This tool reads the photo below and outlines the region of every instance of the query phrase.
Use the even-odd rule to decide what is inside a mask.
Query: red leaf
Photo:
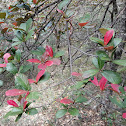
[[[17,26],[17,22],[13,22],[12,24],[16,26]]]
[[[57,11],[63,15],[64,15],[64,13],[61,9],[60,11],[57,7]]]
[[[4,23],[5,22],[0,22],[0,24]]]
[[[54,63],[50,60],[46,62],[45,65],[48,66],[52,66],[53,64]]]
[[[105,85],[107,81],[107,79],[103,76],[99,82],[99,84],[97,79],[94,75],[94,80],[90,80],[92,79],[88,80],[90,81],[97,86],[100,86],[100,90],[102,91],[108,86],[110,85],[106,85],[105,87]]]
[[[94,80],[90,80],[92,79],[88,80],[91,81],[94,85],[99,86],[99,84],[97,79],[94,75]]]
[[[45,62],[48,58],[48,52],[46,52],[42,55],[41,60],[41,61]]]
[[[8,29],[9,28],[5,28],[1,30],[1,33],[4,34]]]
[[[28,79],[29,83],[32,84],[30,83],[35,83],[36,81],[32,79]]]
[[[16,102],[12,100],[8,100],[7,102],[10,106],[11,105],[15,107],[19,107],[17,103]]]
[[[0,64],[0,67],[6,67],[6,64]]]
[[[28,91],[17,89],[11,89],[13,90],[9,90],[5,92],[6,96],[15,96],[27,93]]]
[[[84,23],[78,23],[78,24],[81,28],[87,24],[88,23],[90,22],[86,22]]]
[[[126,85],[124,88],[125,92],[126,90]]]
[[[27,60],[27,61],[35,63],[41,63],[41,61],[37,59],[31,59]]]
[[[111,86],[113,89],[115,91],[119,93],[120,93],[119,86],[118,84],[111,84]]]
[[[36,82],[38,82],[40,78],[45,72],[45,70],[41,70],[37,75],[36,80]]]
[[[27,101],[25,101],[23,107],[23,109],[25,109],[27,104]]]
[[[123,113],[122,117],[125,119],[126,119],[126,113]]]
[[[25,100],[26,98],[26,97],[31,93],[28,91],[25,96]]]
[[[121,93],[119,89],[119,85],[117,84],[111,84],[112,89],[110,88],[108,88],[119,94],[120,93]],[[124,91],[126,91],[126,85],[124,88]]]
[[[18,50],[18,46],[14,46],[15,49]]]
[[[61,101],[60,99],[60,103],[67,104],[73,103],[73,101],[69,99],[65,98],[64,97]]]
[[[47,66],[44,64],[39,64],[38,67],[38,69],[44,69],[42,70],[46,69]]]
[[[33,0],[33,3],[36,4],[37,2],[37,0]]]
[[[46,46],[46,50],[47,54],[51,57],[53,57],[53,51],[51,47],[52,46]]]
[[[108,31],[107,31],[104,37],[104,45],[107,45],[111,39],[114,33],[114,30],[112,29]]]
[[[108,50],[108,51],[113,49],[115,47],[113,46],[107,46],[109,47],[104,47],[104,49]]]
[[[7,64],[8,62],[8,58],[11,57],[10,53],[6,53],[6,55],[5,53],[3,57],[5,61]]]
[[[76,77],[81,76],[83,75],[81,73],[73,72],[72,73],[73,76],[78,76]]]
[[[105,85],[107,81],[107,79],[103,76],[99,82],[100,90],[102,91],[107,87]]]
[[[52,61],[54,65],[60,65],[61,63],[61,61],[59,59],[55,58],[50,60]]]

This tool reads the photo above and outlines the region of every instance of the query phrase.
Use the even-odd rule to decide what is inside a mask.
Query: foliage
[[[57,45],[57,48],[49,43],[45,46],[41,46],[45,40],[48,40],[46,35],[51,36],[50,34],[54,33],[54,28],[59,35],[56,34],[57,42],[60,38],[65,32],[68,43],[68,61],[70,64],[70,79],[74,82],[71,89],[73,94],[69,96],[63,96],[67,94],[61,95],[65,98],[60,99],[57,103],[61,105],[61,109],[56,112],[56,119],[60,118],[68,114],[79,117],[79,113],[80,107],[77,107],[81,104],[84,106],[88,105],[91,98],[87,97],[87,96],[83,90],[86,86],[90,85],[92,81],[95,86],[100,87],[100,97],[103,97],[103,92],[110,90],[114,92],[114,94],[109,96],[109,100],[114,104],[120,108],[121,110],[126,109],[126,87],[121,85],[122,79],[122,75],[116,71],[113,71],[113,69],[109,69],[111,64],[117,65],[125,67],[126,65],[126,59],[114,59],[114,55],[118,46],[122,41],[120,38],[116,38],[116,31],[112,28],[100,28],[99,30],[103,36],[103,38],[89,37],[90,41],[96,44],[98,48],[94,54],[92,60],[93,65],[92,69],[87,69],[81,73],[77,72],[73,72],[72,65],[72,58],[76,53],[72,56],[71,45],[71,37],[73,33],[74,25],[72,21],[74,16],[74,12],[65,7],[69,6],[71,2],[70,0],[62,0],[56,1],[46,5],[46,1],[40,0],[33,0],[29,2],[25,0],[18,0],[15,4],[10,6],[8,10],[0,12],[0,18],[1,20],[0,25],[5,24],[7,25],[6,21],[8,21],[9,25],[1,30],[2,35],[1,40],[5,40],[9,43],[9,47],[3,47],[0,51],[0,57],[2,62],[0,64],[1,71],[8,72],[13,76],[15,84],[15,88],[7,90],[5,93],[6,96],[18,96],[18,103],[13,100],[8,100],[7,103],[12,106],[10,111],[4,116],[6,118],[10,116],[16,116],[16,122],[22,117],[23,113],[30,115],[34,115],[38,113],[38,110],[35,108],[31,108],[32,101],[39,99],[41,96],[39,92],[33,90],[31,85],[34,84],[37,86],[41,83],[46,82],[51,77],[51,73],[49,68],[54,66],[57,67],[63,63],[62,58],[65,57],[66,59],[66,54],[65,50],[60,50]],[[88,13],[78,19],[78,29],[82,30],[88,27],[95,27],[91,23],[91,15]],[[38,72],[35,79],[27,79],[29,78],[28,74],[32,71],[32,68],[36,68]],[[55,4],[54,8],[42,17],[38,14],[44,10]],[[12,40],[6,39],[5,36],[7,34],[13,34],[14,36]],[[19,16],[13,14],[18,12],[25,13],[25,16]],[[55,10],[55,15],[59,16],[58,20],[50,14]],[[122,118],[126,119],[126,113],[120,111]],[[66,28],[59,27],[62,25],[64,21],[66,24]],[[0,80],[0,86],[4,86],[4,81]],[[38,37],[42,35],[44,39],[41,41]],[[56,30],[56,25],[59,24],[58,33]],[[36,14],[40,20],[40,21],[35,20]],[[75,82],[73,78],[79,80]],[[45,21],[41,19],[44,17]],[[73,92],[78,91],[74,94]],[[48,20],[49,14],[50,16]],[[84,53],[88,55],[88,53]],[[98,79],[101,78],[101,80]]]

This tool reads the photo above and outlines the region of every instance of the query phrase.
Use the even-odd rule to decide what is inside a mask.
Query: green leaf
[[[19,108],[15,107],[11,110],[12,114],[13,115],[17,115],[23,112],[22,108]]]
[[[126,99],[124,99],[123,104],[124,108],[126,108]]]
[[[104,36],[108,30],[111,30],[113,28],[100,28],[99,30],[102,34]],[[115,34],[115,33],[114,31],[113,38]],[[114,30],[115,29],[113,29],[113,30]]]
[[[88,13],[86,14],[82,17],[79,19],[79,23],[83,23],[89,21],[90,19],[90,14]]]
[[[18,71],[17,67],[15,67],[15,65],[11,63],[7,63],[6,68],[7,71],[15,75]]]
[[[65,108],[66,110],[68,108],[68,104],[65,104],[61,103],[60,106]]]
[[[101,40],[95,37],[90,37],[89,39],[93,42],[97,43],[103,46],[104,46],[104,42]]]
[[[21,56],[21,51],[18,49],[15,54],[15,58],[16,58],[18,62],[20,62]]]
[[[39,82],[37,83],[40,84],[48,80],[49,80],[50,76],[50,73],[49,72],[45,72],[43,76],[41,77]]]
[[[16,117],[15,122],[18,122],[19,118],[20,119],[22,115],[22,113],[20,114]]]
[[[87,102],[88,100],[88,99],[81,95],[76,99],[76,101],[74,102],[78,103]]]
[[[53,56],[56,58],[57,58],[64,55],[66,53],[63,51],[59,51]]]
[[[15,107],[5,115],[4,118],[7,118],[9,116],[15,116],[20,114],[23,113],[23,112],[22,108]]]
[[[69,108],[68,112],[72,115],[75,116],[77,116],[79,114],[79,110],[75,108]]]
[[[105,51],[104,51],[98,50],[100,51],[96,51],[96,55],[102,60],[109,61],[111,60],[108,55],[107,55]]]
[[[28,31],[32,25],[32,18],[29,18],[26,23],[26,32],[28,32]]]
[[[30,88],[29,82],[28,81],[28,77],[27,79],[26,75],[19,73],[17,75],[16,73],[15,80],[15,84],[17,87],[21,87],[19,89],[25,90],[29,90]]]
[[[35,108],[30,108],[32,109],[28,109],[26,112],[26,114],[30,115],[34,115],[38,113],[37,109]]]
[[[59,10],[60,8],[60,10],[68,4],[70,0],[63,0],[63,1],[59,3],[58,8]]]
[[[72,10],[67,10],[66,13],[67,17],[71,17],[75,12]]]
[[[67,112],[67,109],[60,109],[62,110],[58,110],[56,114],[56,118],[60,118],[64,116]]]
[[[35,55],[41,56],[45,51],[46,50],[42,47],[38,47],[38,49],[36,50],[32,50],[31,53]]]
[[[16,42],[12,44],[12,47],[16,46],[21,44],[23,42],[19,41],[21,42]]]
[[[40,96],[39,92],[30,92],[30,93],[27,97],[26,99],[29,100],[34,100],[39,99],[39,95]]]
[[[88,29],[91,29],[95,27],[97,25],[95,24],[90,24],[83,26]]]
[[[126,66],[126,60],[113,60],[112,62],[118,65],[125,66]]]
[[[21,41],[16,37],[11,40],[15,41]]]
[[[31,69],[32,67],[32,65],[30,64],[22,66],[21,66],[19,70],[20,73],[24,73]]]
[[[0,87],[3,86],[3,82],[4,81],[0,80]]]
[[[73,85],[72,88],[79,89],[83,87],[84,86],[84,82],[83,81],[79,81],[79,82],[76,83],[78,84]]]
[[[85,71],[83,74],[83,78],[88,78],[92,76],[93,76],[99,72],[99,70],[97,69],[90,69],[92,70]]]
[[[118,107],[123,108],[123,103],[122,105],[121,101],[117,100],[115,95],[114,97],[113,95],[113,99],[110,95],[109,98],[110,99],[112,103],[116,104]]]
[[[103,67],[105,62],[98,57],[94,57],[92,61],[95,67],[99,69],[103,69],[101,68]]]
[[[86,79],[82,81],[78,81],[77,84],[73,85],[71,88],[79,89],[83,87],[85,84],[86,83],[90,80],[88,79]]]
[[[38,47],[37,49],[42,52],[42,55],[45,51],[45,48],[43,47]]]
[[[11,111],[7,112],[9,113],[5,113],[7,114],[3,117],[6,118],[8,117],[11,116]]]
[[[102,34],[104,36],[108,30],[104,28],[100,28],[99,30]]]
[[[123,40],[119,38],[114,38],[113,42],[114,40],[114,47],[115,47]]]
[[[122,94],[126,94],[125,93],[124,87],[120,86],[119,85],[119,89]]]
[[[21,23],[20,27],[18,28],[24,29],[22,30],[26,31],[26,23]]]
[[[18,39],[23,42],[23,32],[18,30],[18,32],[17,30],[15,34]]]
[[[25,41],[26,41],[31,38],[34,33],[34,31],[32,30],[30,30],[27,35],[25,39]]]
[[[119,73],[108,70],[104,70],[102,73],[103,76],[109,81],[114,84],[118,84],[121,83],[122,79],[121,81],[121,77]]]

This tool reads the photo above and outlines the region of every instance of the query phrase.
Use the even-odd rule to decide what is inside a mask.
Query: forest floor
[[[2,104],[0,107],[0,126],[106,126],[106,120],[107,119],[103,120],[103,116],[99,111],[103,109],[103,106],[102,106],[95,101],[102,101],[101,93],[99,89],[95,86],[93,84],[89,84],[84,90],[85,91],[87,96],[89,97],[90,95],[90,99],[87,101],[87,105],[86,103],[81,103],[77,105],[80,109],[80,115],[78,116],[72,116],[68,113],[63,117],[60,119],[56,119],[55,115],[57,111],[61,108],[59,103],[58,100],[60,99],[66,88],[68,88],[68,93],[64,92],[66,93],[66,98],[70,93],[71,95],[71,91],[68,87],[72,85],[73,85],[72,81],[68,79],[69,77],[70,70],[69,68],[69,64],[67,64],[63,72],[62,70],[63,64],[59,65],[61,66],[55,67],[55,66],[48,69],[48,71],[52,71],[51,73],[51,77],[49,80],[38,85],[33,84],[32,87],[33,91],[37,91],[41,93],[39,99],[34,101],[30,106],[30,107],[34,107],[38,109],[38,114],[31,116],[24,113],[20,120],[18,122],[14,122],[16,117],[12,116],[8,118],[4,118],[4,116],[11,108],[12,107],[7,104],[7,100],[13,99],[11,100],[17,101],[17,97],[5,97],[5,91],[9,89],[14,87],[14,84],[10,77],[6,76],[2,75],[0,75],[0,77],[5,77],[5,76],[9,79],[4,78],[0,78],[5,81],[5,82],[4,86],[0,88],[0,103]],[[83,67],[83,63],[85,62],[85,56],[83,56],[80,61],[75,62],[75,66],[74,71],[78,72],[78,66],[82,67],[81,71],[87,70],[91,68],[92,68],[92,63],[84,65]],[[79,29],[79,30],[74,32],[80,32],[79,34],[80,38],[83,38],[88,30]],[[83,9],[81,5],[77,7],[78,13],[83,13]],[[68,55],[66,45],[65,45],[60,49],[66,51],[65,55]],[[106,93],[107,91],[106,90],[102,93],[103,97],[106,97]],[[5,3],[3,3],[3,8],[9,6]],[[80,40],[75,44],[79,45]],[[114,124],[111,126],[121,126],[119,125],[114,125]],[[85,45],[82,49],[86,49]],[[89,46],[91,45],[87,42],[86,44],[89,44]],[[32,79],[35,76],[31,76]],[[87,60],[91,60],[90,58]],[[77,24],[77,22],[74,23]],[[81,40],[84,41],[83,39]],[[67,78],[68,80],[66,81]],[[95,94],[94,92],[95,89]]]

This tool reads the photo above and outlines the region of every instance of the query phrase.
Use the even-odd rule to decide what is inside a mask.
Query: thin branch
[[[111,24],[111,29],[113,27],[118,20],[118,18],[122,15],[120,14],[124,14],[123,13],[126,8],[125,6],[119,13],[116,18],[112,25]]]
[[[102,25],[106,16],[108,10],[110,5],[112,4],[112,0],[111,0],[107,6],[107,7],[104,14],[103,18],[99,27],[99,29]]]
[[[97,57],[97,55],[90,54],[86,52],[85,52],[78,48],[74,46],[71,47],[81,52],[86,55],[91,56]]]
[[[59,3],[63,0],[59,0],[55,1],[51,3],[46,5],[46,6],[39,10],[34,11],[36,12],[31,16],[32,20],[33,18],[44,10],[53,5],[57,3]]]
[[[72,59],[71,52],[70,41],[70,37],[68,29],[68,21],[66,21],[66,25],[67,35],[67,41],[68,47],[68,51],[70,62],[70,76],[72,73]],[[71,78],[73,82],[74,82],[73,78]]]

